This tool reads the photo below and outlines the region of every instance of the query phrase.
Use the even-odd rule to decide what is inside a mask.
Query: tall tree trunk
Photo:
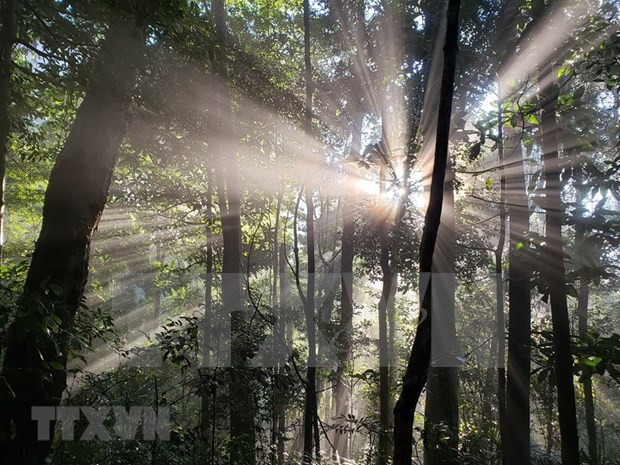
[[[530,348],[531,314],[530,289],[531,269],[527,261],[527,236],[529,232],[529,210],[523,157],[520,134],[512,130],[505,130],[501,135],[500,139],[505,161],[502,169],[505,180],[505,200],[506,212],[509,219],[509,242],[507,259],[509,264],[508,291],[508,350],[505,389],[502,388],[502,374],[503,360],[499,353],[498,376],[499,425],[502,457],[504,465],[526,465],[530,463]],[[510,86],[504,91],[504,68],[516,51],[518,10],[520,5],[519,0],[509,0],[505,3],[498,31],[498,37],[500,62],[499,79],[500,102],[503,95],[510,95],[513,90]],[[498,321],[498,341],[504,340],[504,331]]]
[[[438,232],[436,251],[433,261],[432,271],[440,279],[441,291],[434,293],[441,301],[436,302],[437,310],[440,314],[435,320],[441,322],[440,326],[433,327],[431,336],[433,349],[441,356],[429,369],[426,393],[424,425],[424,463],[429,464],[449,462],[457,455],[459,418],[458,405],[458,374],[454,364],[445,359],[454,360],[455,318],[454,295],[455,291],[454,266],[455,219],[454,215],[453,172],[448,168],[444,188],[444,197],[442,206],[441,225]],[[441,55],[442,40],[446,35],[448,0],[427,7],[427,16],[429,20],[425,29],[425,38],[429,45],[429,54],[424,67],[424,110],[419,123],[424,134],[431,134],[435,131],[437,122],[434,116],[438,109],[440,97],[440,89],[435,83],[439,82],[443,66]],[[420,162],[427,166],[424,179],[430,181],[431,165],[426,154],[431,154],[430,142],[425,142],[420,149]],[[429,190],[430,184],[426,183],[425,190]]]
[[[6,173],[8,149],[8,144],[10,133],[10,128],[9,109],[11,101],[12,52],[16,33],[16,0],[2,0],[0,3],[0,62],[0,265],[2,264],[4,240],[4,222]]]
[[[280,334],[279,343],[283,343],[287,346],[292,342],[287,332],[287,328],[290,324],[286,315],[288,302],[288,287],[286,275],[286,251],[285,244],[281,243],[279,253],[279,264],[280,294],[279,299],[280,313],[280,317],[278,321],[278,330]],[[285,393],[282,391],[278,397],[276,405],[278,426],[277,449],[277,464],[282,465],[284,462],[284,455],[286,427],[286,405],[283,398]],[[285,377],[285,370],[281,366],[279,373],[281,377]]]
[[[435,282],[435,296],[440,307],[436,311],[435,322],[440,322],[440,327],[435,326],[432,331],[434,340],[432,341],[433,351],[439,352],[433,356],[436,366],[430,365],[426,390],[424,447],[425,452],[424,461],[426,465],[445,464],[455,463],[458,453],[459,413],[458,408],[458,370],[455,365],[454,342],[456,338],[455,315],[455,284],[454,269],[455,257],[454,253],[455,241],[455,215],[453,185],[454,175],[449,160],[444,191],[442,214],[432,266],[433,272],[437,278]],[[441,285],[439,292],[436,290],[440,279]]]
[[[578,267],[582,268],[579,274],[579,285],[577,309],[579,335],[583,338],[587,336],[588,331],[589,284],[584,259],[586,255],[585,246],[585,228],[581,222],[576,226],[575,235],[575,242]],[[589,376],[582,382],[584,394],[586,425],[588,440],[588,451],[590,459],[593,464],[598,464],[598,452],[592,380]],[[582,212],[585,211],[584,202],[583,187],[581,183],[584,175],[580,172],[578,173],[576,190],[577,194],[576,202],[577,206]],[[581,170],[581,166],[577,169]]]
[[[365,22],[363,2],[348,0],[337,5],[337,15],[343,25],[343,46],[349,46],[349,37],[347,32],[353,32],[353,39],[355,47],[354,59],[350,67],[351,75],[355,78],[351,87],[352,123],[352,135],[349,159],[345,167],[345,182],[343,188],[342,221],[343,221],[341,263],[341,311],[339,329],[339,362],[335,378],[334,403],[334,416],[338,426],[346,425],[345,419],[351,412],[351,386],[343,380],[344,373],[350,364],[353,332],[353,274],[355,222],[357,200],[356,181],[360,173],[356,166],[362,150],[362,129],[364,118],[363,100],[365,85]],[[339,458],[350,458],[350,434],[334,429],[332,443]]]
[[[586,378],[583,382],[585,413],[588,442],[588,452],[590,456],[590,460],[594,464],[598,463],[598,451],[596,425],[595,417],[594,396],[593,387],[591,378]],[[578,309],[579,315],[579,329],[580,335],[584,336],[588,333],[587,324],[587,313],[589,294],[589,285],[587,279],[582,277],[580,283]]]
[[[338,425],[347,424],[341,420],[350,413],[351,389],[343,379],[343,374],[350,362],[351,356],[353,325],[353,263],[355,250],[354,245],[356,198],[356,189],[355,184],[357,177],[355,166],[357,158],[360,156],[363,115],[357,114],[353,123],[350,160],[346,167],[346,175],[344,187],[344,197],[342,209],[343,226],[342,233],[341,270],[341,318],[339,328],[339,364],[336,373],[335,401],[334,416]],[[339,458],[349,458],[349,435],[335,430],[333,437],[333,444]]]
[[[280,383],[280,379],[283,374],[279,359],[276,355],[281,353],[281,339],[283,336],[283,326],[284,321],[283,316],[282,309],[280,309],[277,319],[272,328],[273,342],[273,353],[274,361],[279,360],[274,365],[272,369],[272,410],[271,433],[271,463],[275,465],[278,459],[278,453],[277,446],[279,431],[279,419],[281,400],[284,393],[279,389]],[[280,212],[282,197],[282,190],[280,190],[277,200],[276,211],[276,219],[273,234],[272,261],[272,270],[273,278],[271,290],[271,304],[272,312],[275,312],[279,300],[277,294],[279,274],[283,272],[279,267],[281,261],[278,237],[279,233]]]
[[[313,454],[313,438],[318,420],[317,416],[316,383],[316,341],[315,318],[315,253],[313,185],[311,177],[312,172],[306,181],[305,193],[306,211],[307,243],[308,262],[307,267],[307,284],[305,308],[308,345],[308,360],[306,380],[306,393],[304,413],[304,449],[303,456],[304,463],[311,463]],[[312,100],[313,94],[312,71],[310,41],[310,9],[309,0],[303,0],[304,46],[305,79],[306,91],[306,96],[304,122],[304,128],[308,137],[312,137]],[[317,442],[314,448],[320,447]]]
[[[161,288],[155,286],[154,306],[154,310],[153,321],[155,329],[159,325],[160,319],[161,307],[162,293]],[[156,246],[156,259],[160,264],[163,263],[164,257],[163,252],[161,248],[161,244],[158,239]]]
[[[421,102],[415,107],[409,107],[409,137],[407,147],[407,154],[404,162],[403,189],[397,209],[395,221],[395,239],[405,236],[398,230],[403,226],[402,221],[405,215],[406,207],[410,192],[409,180],[416,153],[422,153],[422,149],[417,149],[418,133],[421,127],[428,132],[428,127],[435,124],[431,122],[433,110],[423,113],[421,108],[429,108],[436,105],[439,100],[439,93],[430,82],[440,75],[441,64],[434,60],[440,55],[434,51],[439,49],[441,38],[445,36],[445,23],[447,15],[447,0],[438,5],[433,5],[432,9],[439,8],[444,14],[435,14],[428,9],[425,14],[428,19],[426,24],[424,37],[429,50],[424,62],[423,71],[424,78],[417,89],[411,83],[410,92],[410,100]],[[398,289],[398,275],[399,263],[397,254],[393,254],[391,261],[391,269],[393,276],[392,289],[393,295],[390,299],[388,309],[388,324],[389,328],[388,343],[388,348],[390,363],[394,363],[395,311],[395,296]],[[390,368],[390,385],[394,384],[394,374],[395,370]],[[427,392],[427,398],[425,408],[430,404]],[[424,458],[426,462],[429,454],[425,451]],[[458,417],[458,398],[455,407]],[[433,391],[438,392],[437,387],[432,387]],[[439,394],[436,398],[441,398]]]
[[[500,228],[498,242],[495,252],[495,273],[496,295],[496,324],[497,372],[498,427],[500,435],[500,445],[506,442],[506,372],[505,368],[506,350],[506,340],[505,317],[503,272],[503,255],[506,238],[506,218],[507,214],[506,201],[506,171],[504,166],[505,160],[502,104],[502,92],[501,83],[498,83],[498,113],[497,117],[498,127],[498,160],[500,167],[500,192],[499,215]]]
[[[557,94],[551,60],[539,65],[538,80],[542,102],[541,127],[542,131],[543,171],[545,181],[546,229],[544,253],[544,278],[550,293],[551,312],[553,328],[553,344],[555,355],[555,370],[557,385],[558,406],[562,464],[567,465],[579,465],[579,452],[574,385],[573,380],[573,363],[571,351],[571,340],[568,310],[562,232],[563,214],[561,172],[558,154],[556,106]],[[544,0],[537,0],[535,6],[540,16],[544,7]]]
[[[447,25],[444,49],[444,59],[438,116],[435,153],[431,184],[430,195],[420,247],[420,285],[421,313],[414,343],[405,374],[400,395],[394,409],[394,443],[395,447],[394,458],[394,465],[411,465],[412,459],[413,420],[416,406],[427,379],[431,348],[431,282],[432,260],[438,233],[442,209],[450,133],[452,102],[458,45],[458,24],[460,0],[450,0],[447,15]]]
[[[506,197],[507,209],[510,222],[508,259],[509,265],[509,278],[508,295],[509,303],[508,326],[508,355],[506,385],[506,409],[505,414],[506,422],[499,427],[503,429],[502,453],[508,465],[529,464],[530,458],[530,332],[531,323],[530,290],[531,272],[526,260],[526,236],[529,231],[529,210],[526,189],[522,152],[518,134],[513,134],[514,145],[507,159],[510,174],[506,177]]]
[[[205,374],[208,373],[205,367],[211,367],[210,353],[211,349],[213,327],[209,324],[212,320],[213,262],[213,236],[212,232],[213,222],[213,186],[211,173],[210,169],[207,175],[208,186],[207,191],[206,206],[207,214],[205,232],[205,244],[206,248],[205,255],[206,262],[205,273],[205,298],[204,302],[205,310],[203,328],[202,354],[203,358],[201,371]],[[200,425],[201,437],[205,444],[208,444],[211,437],[210,430],[212,416],[214,412],[209,411],[212,404],[212,399],[215,395],[215,389],[212,396],[209,390],[206,387],[201,390],[200,396],[201,408],[201,421]]]
[[[380,265],[382,272],[382,292],[378,307],[379,345],[379,406],[380,414],[379,423],[380,427],[378,439],[378,465],[385,465],[389,462],[391,417],[389,410],[390,405],[388,335],[388,326],[387,311],[391,294],[392,296],[393,277],[390,265],[390,220],[388,211],[382,208],[379,219],[378,232],[380,247]],[[386,165],[382,164],[380,170],[380,206],[384,207],[386,182],[385,177]],[[384,135],[384,147],[387,146],[386,139]],[[385,130],[385,119],[382,124]]]
[[[137,77],[137,65],[143,52],[145,37],[143,27],[137,26],[135,18],[112,20],[100,51],[93,76],[83,101],[78,110],[69,136],[57,158],[51,174],[44,201],[42,228],[33,254],[22,297],[19,304],[23,313],[9,328],[3,370],[4,383],[0,389],[1,426],[3,463],[20,464],[42,463],[50,449],[51,441],[37,441],[37,423],[31,420],[31,406],[58,406],[66,384],[67,336],[73,328],[75,315],[82,300],[87,279],[90,244],[105,205],[119,146],[126,130],[128,111]],[[59,322],[60,330],[50,337],[42,320],[54,316]]]
[[[230,460],[232,464],[256,464],[255,442],[254,408],[251,390],[247,386],[250,377],[248,373],[248,359],[244,346],[246,342],[243,333],[246,323],[242,294],[241,269],[242,254],[241,247],[241,194],[237,154],[223,154],[224,147],[220,143],[217,163],[219,184],[218,189],[218,201],[222,218],[223,249],[222,278],[222,299],[224,308],[231,313],[231,327],[230,412]],[[230,92],[228,86],[227,45],[227,15],[224,0],[212,0],[212,9],[218,46],[216,50],[216,65],[218,74],[225,84],[220,112],[218,133],[221,139],[232,136],[232,117]]]

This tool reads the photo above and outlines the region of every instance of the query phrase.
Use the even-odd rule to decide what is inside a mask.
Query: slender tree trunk
[[[444,48],[444,59],[438,116],[435,153],[430,195],[420,247],[420,284],[421,313],[413,347],[408,363],[400,395],[394,409],[394,443],[395,447],[394,458],[394,465],[411,465],[412,459],[413,420],[416,406],[427,379],[431,348],[431,280],[425,278],[432,272],[432,260],[438,233],[443,203],[443,194],[448,156],[452,102],[458,45],[458,24],[460,0],[450,0],[448,8],[446,38]]]
[[[0,3],[0,40],[0,264],[1,266],[3,257],[4,235],[5,190],[6,180],[6,172],[8,149],[8,144],[10,133],[10,127],[9,110],[11,99],[12,53],[16,32],[16,0],[2,0]]]
[[[247,356],[244,346],[246,342],[243,333],[246,323],[242,294],[241,269],[242,254],[241,247],[241,193],[237,155],[219,153],[217,163],[219,184],[218,189],[218,200],[222,217],[223,250],[222,279],[222,299],[224,308],[231,313],[231,332],[230,407],[230,430],[231,434],[230,453],[231,464],[256,464],[255,443],[254,407],[251,390],[246,386],[250,379]],[[228,82],[227,49],[227,15],[224,0],[212,0],[212,8],[218,45],[216,57],[217,72],[222,80]],[[225,95],[221,96],[221,105],[218,131],[220,138],[232,137],[232,117],[230,91],[225,84]],[[221,153],[224,149],[221,144],[219,149]]]
[[[442,287],[439,292],[435,291],[437,311],[436,318],[441,324],[432,330],[432,351],[436,351],[433,366],[429,367],[428,379],[426,387],[424,426],[424,463],[431,464],[450,461],[457,455],[459,422],[458,401],[458,371],[449,360],[454,361],[455,317],[454,295],[455,291],[454,264],[455,221],[454,216],[453,173],[448,167],[445,181],[441,220],[432,270],[439,281],[434,282]],[[446,34],[448,1],[435,2],[426,7],[428,20],[425,30],[425,38],[429,45],[429,55],[424,66],[424,110],[419,124],[412,118],[412,135],[417,131],[417,124],[421,125],[423,134],[432,134],[435,130],[437,121],[435,115],[439,106],[440,90],[438,84],[442,71],[441,49],[442,41]],[[425,142],[418,153],[425,154],[430,152],[430,142]],[[430,180],[431,163],[426,163],[427,169],[423,179]],[[427,183],[425,189],[431,188]]]
[[[271,463],[275,465],[278,459],[278,448],[277,448],[280,423],[280,416],[283,392],[279,389],[282,373],[282,368],[278,362],[272,369],[272,416],[271,431],[272,435],[271,440]],[[281,201],[282,199],[282,190],[278,195],[276,210],[276,219],[273,234],[272,261],[272,267],[273,279],[271,291],[271,305],[272,311],[275,311],[279,299],[277,293],[279,273],[283,273],[284,269],[279,269],[279,265],[281,260],[278,241]],[[283,336],[283,327],[282,329],[283,316],[281,308],[278,318],[272,329],[273,339],[273,352],[274,360],[279,359],[276,355],[282,352],[277,348],[281,347],[281,339]]]
[[[555,418],[554,411],[554,387],[552,383],[548,382],[546,387],[547,391],[546,398],[544,402],[544,409],[546,417],[546,423],[545,427],[546,435],[546,454],[551,455],[555,444],[554,437],[554,422]]]
[[[341,317],[339,331],[339,364],[336,374],[335,403],[334,414],[337,425],[345,425],[341,418],[346,418],[350,411],[351,395],[350,388],[342,378],[351,358],[352,337],[353,329],[352,321],[353,317],[353,263],[355,250],[354,245],[356,198],[356,190],[355,183],[357,176],[356,170],[354,167],[356,158],[360,156],[363,115],[358,114],[353,122],[352,139],[350,161],[346,167],[346,175],[344,187],[344,199],[342,209],[343,224],[342,235],[341,270]],[[333,444],[339,458],[349,458],[349,434],[334,431]]]
[[[212,318],[213,265],[213,236],[212,232],[213,222],[213,185],[210,170],[207,179],[208,184],[207,191],[206,207],[207,213],[207,223],[205,228],[206,240],[206,249],[205,253],[206,257],[205,280],[205,308],[202,353],[203,359],[202,367],[211,367],[210,353],[212,342],[212,328],[211,324]],[[201,421],[200,425],[201,437],[206,445],[211,437],[210,426],[211,418],[214,413],[210,411],[215,391],[211,394],[208,389],[203,388],[200,395],[201,407]],[[204,368],[203,373],[209,373]]]
[[[389,299],[392,294],[392,272],[390,266],[390,220],[388,212],[381,209],[381,216],[378,220],[378,232],[380,247],[380,265],[382,272],[382,292],[378,307],[379,345],[379,404],[380,416],[379,421],[380,429],[378,439],[378,465],[385,465],[389,462],[390,443],[391,417],[389,409],[390,405],[389,384],[389,368],[387,310],[389,305]],[[385,200],[385,176],[386,166],[382,163],[380,171],[381,206]]]
[[[308,346],[308,362],[306,380],[306,394],[304,414],[304,463],[309,463],[312,461],[313,449],[314,425],[316,421],[317,406],[316,393],[316,338],[314,305],[315,283],[314,234],[314,219],[313,196],[309,181],[308,180],[305,194],[307,215],[306,220],[307,230],[308,270],[305,311],[306,315],[306,323]]]
[[[598,464],[598,452],[593,392],[592,379],[587,377],[582,383],[584,394],[586,425],[588,440],[588,450],[592,464]],[[589,284],[586,269],[580,270],[580,282],[577,307],[579,336],[583,338],[587,336],[588,331]],[[577,260],[578,266],[584,268],[585,248],[585,229],[582,224],[578,224],[575,231],[575,240]],[[584,209],[583,187],[579,183],[576,187],[577,195],[576,202],[578,208]],[[577,180],[582,181],[583,176],[580,172]]]
[[[541,127],[542,132],[543,170],[545,182],[546,224],[544,268],[544,278],[549,289],[553,330],[553,338],[555,369],[557,388],[562,464],[567,465],[579,465],[579,453],[572,357],[570,328],[568,310],[562,232],[563,206],[561,197],[562,189],[558,152],[556,107],[557,93],[554,82],[552,62],[540,64],[538,79],[542,101]],[[544,8],[544,2],[537,0],[538,9]]]
[[[526,261],[526,236],[529,231],[529,211],[521,146],[516,133],[513,138],[515,144],[506,160],[510,170],[506,182],[506,195],[507,209],[510,222],[508,259],[509,265],[509,283],[508,292],[509,304],[508,327],[508,356],[506,386],[506,401],[505,422],[500,425],[500,431],[503,435],[502,454],[508,465],[529,464],[530,458],[530,330],[531,323],[530,292],[531,271]]]
[[[0,389],[2,463],[21,464],[42,463],[50,449],[51,441],[37,441],[37,423],[31,420],[31,406],[58,406],[66,384],[67,335],[73,328],[75,315],[81,302],[87,278],[90,244],[105,205],[118,149],[126,130],[128,111],[137,77],[137,67],[144,48],[144,29],[138,26],[135,19],[113,19],[102,45],[91,83],[79,108],[69,136],[54,165],[44,200],[42,228],[33,254],[22,297],[19,304],[24,314],[9,327],[3,370],[4,383]],[[50,338],[46,326],[40,324],[43,316],[53,316],[59,320],[60,331]]]
[[[499,134],[504,161],[502,170],[505,181],[505,207],[509,222],[509,242],[507,259],[509,264],[508,295],[508,358],[505,377],[501,343],[505,341],[505,331],[502,324],[498,319],[498,398],[499,426],[502,458],[504,465],[526,465],[530,463],[530,341],[531,311],[530,292],[531,270],[527,262],[527,236],[529,232],[529,209],[522,149],[520,141],[522,136],[515,131],[503,130],[501,110],[497,116],[503,133]],[[518,9],[521,3],[516,0],[508,0],[503,8],[498,37],[500,64],[499,100],[512,92],[512,88],[503,89],[503,68],[516,51]]]
[[[287,322],[288,288],[286,273],[286,252],[285,243],[280,244],[279,259],[279,263],[280,295],[279,299],[280,311],[280,317],[278,321],[278,330],[280,334],[280,338],[285,344],[287,348],[290,343],[292,338],[288,336],[287,329],[288,324]],[[277,464],[282,465],[284,462],[284,457],[286,426],[286,405],[284,399],[284,392],[280,392],[276,403],[278,426],[277,449]],[[285,376],[285,371],[282,366],[278,372],[282,378]]]
[[[359,174],[356,164],[362,149],[362,128],[364,119],[363,100],[365,77],[365,22],[363,2],[354,2],[348,1],[343,4],[339,4],[338,15],[345,29],[343,36],[344,45],[348,46],[347,30],[354,30],[355,54],[350,71],[355,80],[351,90],[351,104],[353,108],[351,149],[348,162],[345,166],[345,179],[342,212],[343,227],[342,232],[341,275],[341,316],[339,328],[339,363],[336,373],[334,397],[334,415],[337,425],[342,426],[346,425],[345,419],[351,413],[351,386],[343,380],[343,375],[351,360],[351,354],[353,330],[353,265],[355,250],[354,246],[356,206],[357,202],[356,181]],[[334,429],[333,437],[334,452],[341,458],[350,458],[350,434]],[[341,7],[346,6],[346,11]]]
[[[162,292],[160,288],[156,286],[155,290],[154,303],[154,316],[153,314],[154,321],[154,325],[156,328],[159,324],[160,320],[161,306]],[[164,259],[164,255],[160,245],[159,240],[156,245],[156,260],[160,263],[162,263]]]
[[[588,440],[588,451],[593,464],[598,463],[598,451],[596,425],[595,417],[594,396],[593,387],[591,378],[585,378],[583,383],[585,410],[586,424]],[[586,278],[580,283],[579,298],[579,308],[582,312],[579,319],[580,333],[584,335],[587,334],[587,309],[589,294],[589,285]]]
[[[455,217],[453,186],[454,176],[448,160],[448,165],[444,192],[441,224],[439,228],[432,269],[436,277],[435,284],[435,295],[440,307],[435,311],[441,313],[435,317],[435,322],[440,321],[440,327],[433,328],[433,336],[440,339],[432,341],[433,348],[439,353],[433,357],[434,361],[440,356],[435,366],[430,366],[426,391],[424,449],[425,451],[424,460],[426,465],[455,463],[458,453],[459,412],[458,407],[458,370],[455,366],[454,343],[456,337],[455,316],[455,279],[454,275]],[[439,279],[442,285],[438,293],[437,289]]]
[[[506,419],[506,375],[505,370],[506,348],[505,313],[504,300],[503,265],[503,254],[506,238],[506,218],[507,214],[506,201],[506,171],[504,166],[505,160],[502,104],[502,92],[501,83],[498,83],[498,113],[497,117],[498,127],[498,161],[500,165],[500,192],[499,215],[500,227],[498,243],[495,252],[496,309],[497,370],[498,425],[500,434],[500,444],[504,443],[506,439],[505,427]]]
[[[313,438],[317,423],[316,378],[316,341],[315,318],[315,250],[314,227],[314,204],[311,174],[306,181],[305,195],[306,207],[307,246],[308,259],[307,272],[307,285],[305,311],[308,345],[308,361],[306,381],[306,393],[304,413],[304,463],[311,463],[313,454]],[[313,92],[310,38],[310,9],[309,0],[303,0],[304,44],[305,79],[306,89],[306,103],[304,120],[305,130],[308,136],[312,136],[312,100]],[[320,444],[314,444],[318,448]]]

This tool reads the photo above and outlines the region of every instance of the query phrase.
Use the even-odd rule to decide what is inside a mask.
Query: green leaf
[[[559,69],[557,77],[560,78],[565,75],[569,75],[571,71],[572,70],[568,67],[563,67]]]
[[[485,181],[485,187],[488,191],[489,190],[493,188],[493,181],[491,177],[487,177]]]
[[[587,356],[585,357],[584,357],[579,360],[579,364],[589,367],[596,367],[602,360],[602,358],[597,356]]]
[[[51,361],[50,363],[49,361],[49,366],[53,369],[59,371],[64,371],[65,368],[63,364],[59,362],[55,361]]]

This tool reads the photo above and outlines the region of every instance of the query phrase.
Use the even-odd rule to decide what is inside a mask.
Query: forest
[[[620,1],[613,0],[0,0],[0,465],[264,465],[620,465]]]

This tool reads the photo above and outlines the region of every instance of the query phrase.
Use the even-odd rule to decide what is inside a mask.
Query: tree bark
[[[577,260],[578,266],[582,268],[579,274],[579,285],[577,309],[579,335],[583,338],[587,336],[588,331],[589,284],[586,270],[584,269],[585,247],[585,227],[580,222],[575,229],[575,241]],[[582,382],[584,394],[585,413],[588,442],[588,452],[592,463],[598,463],[598,452],[593,389],[592,380],[589,376]],[[577,177],[576,193],[576,206],[585,212],[584,202],[583,187],[581,183],[583,179],[583,175],[580,171]],[[579,166],[578,170],[582,170]]]
[[[531,272],[526,260],[526,236],[529,231],[529,211],[521,146],[519,141],[515,136],[515,145],[507,159],[511,174],[507,177],[506,198],[510,223],[508,261],[510,265],[508,294],[509,304],[508,327],[508,354],[506,388],[506,421],[504,427],[503,455],[507,464],[527,464],[530,460],[530,333],[531,319],[530,288]]]
[[[505,309],[504,299],[503,264],[503,255],[506,237],[506,218],[507,214],[506,201],[506,171],[504,165],[505,161],[502,105],[502,92],[501,83],[498,83],[498,138],[499,142],[498,149],[498,161],[500,165],[500,192],[499,215],[500,227],[498,243],[495,252],[496,311],[497,370],[497,390],[498,412],[498,427],[500,435],[500,450],[506,439],[506,372],[505,368],[506,348]]]
[[[341,379],[345,370],[351,359],[352,336],[353,330],[353,265],[355,250],[354,243],[356,200],[356,191],[355,182],[358,176],[355,169],[356,157],[360,156],[363,115],[359,114],[355,118],[353,124],[350,160],[346,167],[346,173],[342,211],[343,224],[342,235],[341,270],[341,318],[339,326],[339,364],[336,374],[335,400],[334,416],[338,425],[344,425],[342,418],[346,418],[350,412],[351,394],[350,386]],[[349,458],[348,434],[334,431],[333,442],[335,450],[340,458]]]
[[[280,338],[285,344],[287,348],[291,342],[291,337],[287,334],[288,319],[286,314],[288,302],[288,287],[286,275],[286,252],[285,243],[280,244],[279,259],[279,263],[280,295],[279,299],[280,311],[280,317],[278,321],[278,329],[280,334]],[[285,393],[281,391],[276,404],[276,412],[278,424],[277,451],[277,464],[282,465],[284,462],[284,457],[286,426],[286,405],[283,398]],[[284,377],[285,373],[284,368],[280,368],[280,375]]]
[[[126,130],[131,96],[137,80],[137,65],[143,52],[145,39],[144,27],[136,24],[136,18],[112,20],[101,47],[93,76],[84,99],[77,112],[70,134],[53,167],[44,200],[42,228],[33,254],[22,297],[19,304],[23,314],[11,324],[8,332],[3,374],[5,380],[0,391],[0,407],[2,411],[2,452],[4,463],[19,464],[41,463],[50,450],[51,441],[37,441],[37,423],[31,420],[31,406],[58,406],[65,387],[68,338],[86,286],[91,239],[97,227],[106,202],[118,149]],[[59,332],[48,337],[47,325],[41,322],[53,316],[59,323]]]
[[[246,322],[242,292],[241,273],[242,245],[241,224],[241,194],[237,153],[225,155],[223,146],[220,142],[217,164],[218,176],[218,201],[221,215],[223,242],[222,277],[222,304],[231,317],[231,367],[229,371],[230,377],[230,463],[256,464],[255,443],[254,407],[251,390],[246,387],[250,377],[248,370],[248,357],[244,346],[246,342],[243,333]],[[218,46],[216,50],[216,66],[219,77],[224,81],[224,94],[221,98],[218,133],[220,141],[232,136],[232,115],[230,91],[228,85],[228,62],[227,55],[228,39],[226,7],[223,0],[212,0],[212,9]]]
[[[213,264],[213,236],[212,232],[213,222],[213,185],[210,169],[207,175],[208,186],[207,191],[206,206],[207,214],[205,232],[205,244],[206,248],[205,255],[205,299],[204,303],[205,309],[203,328],[202,355],[203,357],[202,366],[207,368],[211,366],[210,352],[212,343],[212,328],[210,324],[212,317]],[[200,432],[203,441],[207,446],[212,435],[210,430],[212,414],[210,407],[213,402],[211,397],[215,397],[215,390],[211,396],[208,389],[204,388],[200,392],[201,412]],[[206,374],[208,372],[203,368],[202,372]]]
[[[444,50],[444,59],[438,116],[434,165],[432,175],[430,195],[420,247],[420,283],[421,315],[399,398],[394,409],[394,443],[395,447],[394,458],[394,465],[411,465],[412,460],[413,419],[416,406],[427,379],[431,348],[431,280],[426,281],[425,276],[431,275],[432,267],[432,260],[438,233],[443,203],[443,194],[448,156],[452,103],[458,46],[458,24],[460,0],[450,0],[447,15],[447,26]]]
[[[527,236],[529,232],[529,209],[520,134],[513,130],[506,130],[501,134],[500,141],[504,155],[503,171],[505,180],[505,207],[509,222],[508,252],[507,257],[509,266],[508,287],[508,356],[504,389],[502,385],[502,374],[503,360],[499,352],[498,376],[499,426],[502,458],[504,465],[530,464],[530,352],[531,312],[530,291],[531,269],[527,261]],[[503,94],[509,95],[513,90],[511,86],[504,92],[502,80],[504,67],[516,51],[517,37],[516,19],[518,15],[519,2],[515,0],[508,0],[502,12],[502,20],[498,28],[498,38],[500,59],[500,101]],[[505,333],[498,321],[499,342],[505,337]]]
[[[1,20],[0,27],[0,265],[2,265],[4,241],[4,222],[6,173],[8,149],[8,143],[10,135],[10,125],[9,110],[11,102],[12,53],[16,32],[16,4],[15,0],[2,0],[0,4],[0,16]]]
[[[554,361],[557,384],[559,423],[560,429],[562,464],[567,465],[578,465],[579,457],[578,436],[576,418],[575,394],[573,380],[573,363],[571,351],[571,340],[568,310],[562,232],[563,213],[561,173],[558,154],[556,106],[557,94],[551,61],[539,65],[538,80],[542,102],[541,127],[542,131],[543,173],[545,181],[546,229],[544,253],[544,278],[549,289],[553,330],[553,344],[555,355]],[[544,7],[543,0],[537,0],[538,15]]]
[[[308,343],[308,361],[306,377],[306,394],[304,412],[304,446],[303,459],[304,463],[311,463],[313,455],[313,436],[317,427],[316,372],[316,341],[315,318],[315,250],[314,227],[314,206],[311,173],[306,180],[305,196],[306,208],[307,248],[308,259],[307,268],[307,283],[305,309],[305,314]],[[307,135],[312,137],[312,100],[313,92],[310,35],[310,9],[309,0],[303,0],[304,46],[305,79],[306,91],[306,96],[304,122],[304,128]],[[318,451],[319,444],[314,445]]]
[[[155,286],[154,307],[154,315],[153,319],[154,327],[157,328],[159,324],[160,320],[161,306],[162,292],[160,288],[156,287]],[[156,245],[156,259],[159,263],[163,263],[164,257],[163,251],[162,251],[160,242],[158,241]]]
[[[389,460],[390,445],[391,416],[389,410],[390,405],[389,382],[388,324],[387,311],[391,294],[392,296],[393,277],[390,265],[390,221],[388,212],[381,210],[381,216],[378,220],[378,232],[380,247],[380,265],[382,272],[382,292],[378,307],[379,345],[379,406],[380,414],[379,423],[380,427],[378,441],[378,465],[386,465]],[[380,169],[380,190],[381,206],[385,200],[385,172],[387,168],[383,163]]]
[[[430,366],[426,389],[424,447],[424,461],[426,465],[454,463],[458,455],[459,412],[458,407],[458,369],[454,365],[456,361],[454,352],[456,348],[452,342],[456,340],[455,309],[455,257],[454,253],[455,243],[455,212],[453,186],[454,176],[448,160],[446,180],[444,186],[444,193],[441,219],[432,266],[433,273],[441,280],[441,290],[435,294],[441,306],[441,316],[434,319],[441,322],[441,330],[434,329],[433,336],[439,335],[439,341],[432,341],[433,346],[438,353],[432,359],[440,357],[435,366]]]

